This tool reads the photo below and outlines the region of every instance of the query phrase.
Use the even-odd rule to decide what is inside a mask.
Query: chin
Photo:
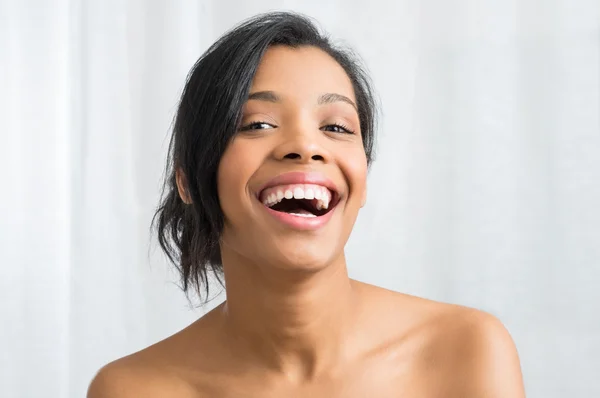
[[[324,248],[322,244],[315,244],[305,243],[301,245],[293,245],[292,247],[278,246],[278,253],[273,253],[274,255],[270,256],[273,260],[268,262],[280,269],[284,269],[311,272],[316,272],[326,268],[335,263],[338,258],[343,257],[343,253],[335,253],[331,251],[331,244]]]

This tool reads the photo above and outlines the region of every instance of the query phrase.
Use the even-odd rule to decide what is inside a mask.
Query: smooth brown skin
[[[382,289],[349,279],[343,250],[366,195],[367,163],[361,139],[358,115],[354,107],[343,100],[319,105],[320,95],[333,92],[355,101],[352,85],[344,71],[330,56],[315,48],[272,47],[264,56],[250,92],[272,91],[279,97],[279,101],[251,100],[246,104],[242,126],[257,122],[268,123],[238,135],[224,153],[218,173],[219,196],[226,220],[221,243],[228,300],[182,331],[150,347],[105,366],[92,381],[87,398],[172,397],[402,397],[519,398],[524,396],[519,360],[513,341],[501,323],[491,315],[469,308],[435,302]],[[335,182],[342,199],[329,223],[319,231],[299,232],[286,227],[265,213],[255,196],[261,185],[280,173],[298,171],[319,171]],[[329,126],[334,123],[345,125],[356,134],[344,134]],[[187,201],[184,176],[179,177],[180,195]]]

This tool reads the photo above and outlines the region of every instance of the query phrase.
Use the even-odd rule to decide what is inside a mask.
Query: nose
[[[319,143],[318,137],[310,137],[306,135],[296,135],[292,137],[289,136],[278,146],[274,152],[276,159],[282,161],[291,161],[299,163],[304,163],[319,162],[326,163],[329,159],[329,155],[325,148]]]

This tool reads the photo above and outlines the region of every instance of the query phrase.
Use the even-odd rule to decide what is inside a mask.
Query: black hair
[[[247,99],[254,76],[264,53],[272,45],[283,45],[292,47],[313,46],[327,53],[343,67],[352,82],[356,98],[363,143],[368,165],[373,159],[376,105],[369,78],[352,52],[336,47],[307,16],[290,12],[272,12],[253,17],[241,23],[216,41],[198,60],[189,73],[175,116],[161,201],[153,219],[160,246],[180,273],[183,290],[188,293],[191,286],[199,295],[203,287],[208,298],[208,276],[211,271],[221,282],[222,268],[219,242],[224,222],[224,218],[217,194],[217,172],[220,160],[228,144],[237,132],[243,106]],[[175,174],[179,168],[185,177],[187,194],[193,203],[187,204],[179,197]]]

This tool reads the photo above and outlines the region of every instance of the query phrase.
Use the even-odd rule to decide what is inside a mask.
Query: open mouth
[[[292,184],[270,187],[265,189],[260,193],[259,198],[262,203],[273,211],[285,213],[296,216],[309,218],[320,217],[330,212],[336,206],[339,201],[339,195],[335,192],[321,185],[305,184]]]

